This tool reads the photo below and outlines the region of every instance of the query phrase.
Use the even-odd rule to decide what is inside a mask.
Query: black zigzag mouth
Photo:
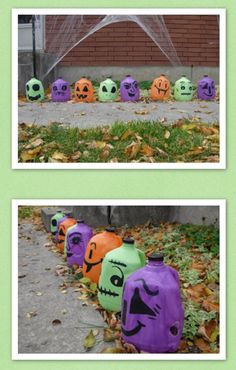
[[[136,95],[133,93],[128,92],[129,97],[134,97]]]
[[[73,253],[69,252],[67,252],[67,256],[69,259],[72,255],[73,257]]]
[[[87,98],[87,95],[79,94],[78,98],[79,96],[79,99],[83,99]]]
[[[122,333],[126,336],[132,336],[138,333],[142,328],[143,327],[145,327],[144,323],[143,325],[139,320],[137,321],[138,325],[136,327],[131,330],[125,330],[122,325]]]
[[[112,296],[114,297],[119,296],[119,294],[111,291],[110,289],[108,290],[105,288],[101,288],[103,287],[98,286],[98,289],[101,294]]]

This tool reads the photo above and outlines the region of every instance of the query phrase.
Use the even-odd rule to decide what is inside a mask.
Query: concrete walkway
[[[160,120],[164,123],[170,123],[182,118],[189,118],[198,117],[200,122],[209,123],[209,124],[219,122],[219,102],[208,102],[195,100],[190,102],[153,102],[147,103],[143,102],[133,103],[132,102],[126,103],[123,102],[103,103],[98,102],[89,104],[85,103],[55,103],[51,102],[37,103],[19,103],[18,119],[19,123],[43,125],[48,125],[53,122],[79,127],[83,129],[105,125],[110,125],[117,121],[127,122],[140,120],[145,121],[155,121]]]
[[[91,329],[90,325],[94,325],[94,329],[104,326],[104,322],[101,315],[91,305],[85,306],[81,305],[84,301],[77,299],[80,293],[74,291],[74,288],[66,288],[67,293],[61,293],[60,284],[63,284],[65,277],[60,277],[55,274],[56,265],[62,264],[62,258],[44,246],[48,241],[48,237],[45,231],[41,230],[37,231],[37,226],[30,224],[21,224],[19,227],[19,270],[18,274],[19,300],[18,311],[19,323],[18,327],[19,331],[18,343],[19,347],[19,353],[84,353],[83,341],[85,337]],[[90,352],[100,352],[105,346],[102,340],[103,329],[101,328],[97,337],[98,344]],[[60,320],[61,323],[56,322],[53,320]]]

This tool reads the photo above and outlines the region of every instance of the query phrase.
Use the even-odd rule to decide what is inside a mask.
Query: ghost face
[[[168,79],[163,75],[161,75],[161,76],[155,79],[152,84],[151,89],[151,98],[154,100],[161,100],[168,99],[170,94],[170,83]]]
[[[198,81],[198,98],[204,100],[211,100],[215,98],[216,94],[215,84],[214,80],[210,79],[208,76],[204,76],[204,77],[202,80]]]
[[[81,79],[75,83],[75,97],[76,101],[81,102],[93,102],[94,100],[94,92],[92,84],[90,81],[84,78]]]
[[[121,83],[120,92],[122,101],[136,101],[139,99],[140,95],[140,93],[137,81],[132,78],[131,76],[127,76]]]
[[[70,100],[70,87],[69,83],[61,79],[59,79],[53,83],[51,87],[51,93],[52,101],[55,102],[64,102]]]
[[[104,102],[107,101],[113,101],[117,98],[118,94],[118,89],[116,83],[110,79],[106,79],[105,81],[101,82],[98,95],[99,95],[99,100]]]
[[[177,81],[176,81],[174,89],[174,96],[176,100],[184,101],[188,101],[192,100],[194,91],[193,90],[193,86],[191,81],[184,77]]]
[[[26,94],[27,100],[31,102],[38,101],[42,101],[44,98],[44,89],[42,84],[41,81],[38,80],[34,78],[33,78],[27,82],[26,85]]]
[[[124,336],[129,337],[138,335],[142,335],[142,331],[147,330],[150,326],[154,325],[151,321],[160,319],[160,314],[162,309],[159,303],[159,288],[155,286],[155,289],[149,287],[144,279],[138,279],[134,281],[137,283],[135,287],[130,296],[127,291],[125,286],[124,291],[122,307],[122,332]]]

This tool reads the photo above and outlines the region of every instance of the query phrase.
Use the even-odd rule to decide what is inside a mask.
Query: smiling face
[[[79,102],[93,102],[94,100],[94,90],[91,82],[88,80],[84,78],[81,79],[75,83],[75,100]]]
[[[139,99],[140,95],[139,87],[138,86],[138,82],[131,77],[132,76],[127,76],[121,83],[120,92],[122,101],[136,101]]]
[[[42,101],[44,98],[44,89],[42,84],[41,81],[38,80],[34,78],[33,78],[27,82],[26,85],[26,94],[27,100],[31,102],[38,101]]]
[[[170,95],[170,83],[168,79],[163,75],[161,75],[161,76],[155,79],[152,84],[151,89],[151,98],[154,100],[161,100],[168,99]]]
[[[100,102],[101,101],[113,101],[117,98],[118,94],[118,89],[116,83],[110,79],[106,79],[105,81],[101,82],[99,89],[99,93],[98,93]]]
[[[70,100],[70,84],[62,79],[57,79],[51,86],[51,93],[52,101],[55,102],[64,102]]]
[[[208,77],[209,76],[204,76],[204,78],[199,81],[198,82],[198,98],[204,100],[211,100],[215,98],[216,94],[215,81]]]
[[[188,101],[192,100],[194,91],[193,92],[193,87],[192,82],[185,77],[183,77],[177,81],[176,82],[174,88],[174,96],[176,100],[184,101]]]
[[[159,303],[159,289],[156,285],[155,289],[149,287],[143,278],[135,279],[136,285],[132,292],[127,291],[127,286],[125,286],[124,290],[122,306],[122,332],[124,336],[129,337],[134,336],[139,334],[142,335],[142,331],[148,326],[153,325],[152,322],[154,320],[158,320],[162,309]]]
[[[106,254],[114,249],[119,247],[122,243],[122,239],[117,235],[113,232],[106,231],[93,236],[90,240],[87,246],[84,259],[83,266],[83,276],[90,278],[92,282],[98,283],[101,271],[101,265],[104,258]]]

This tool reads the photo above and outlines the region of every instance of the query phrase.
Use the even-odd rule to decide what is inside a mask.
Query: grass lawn
[[[62,162],[75,163],[108,162],[112,163],[117,162],[143,162],[156,163],[187,162],[219,162],[219,125],[210,126],[203,123],[197,123],[184,119],[180,119],[170,126],[161,122],[156,122],[144,121],[146,122],[135,121],[127,123],[117,122],[110,126],[101,127],[90,129],[83,129],[66,127],[60,124],[54,123],[46,127],[43,126],[20,124],[18,132],[18,142],[19,162]]]

